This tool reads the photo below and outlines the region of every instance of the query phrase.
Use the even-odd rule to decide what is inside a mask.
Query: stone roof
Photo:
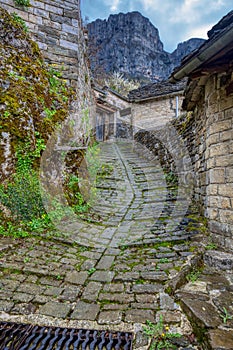
[[[180,81],[175,84],[168,82],[170,81],[165,81],[153,83],[146,85],[134,90],[130,91],[128,95],[129,99],[131,102],[143,100],[161,96],[165,96],[176,92],[184,90],[184,89],[186,85],[186,80],[181,80],[183,81]]]
[[[209,39],[195,51],[183,60],[181,66],[176,68],[173,72],[169,80],[169,81],[174,82],[187,76],[189,79],[185,93],[185,98],[182,105],[183,109],[190,110],[194,109],[198,100],[203,92],[203,88],[209,76],[218,73],[227,73],[229,77],[231,76],[233,60],[233,11],[231,11],[218,22],[208,33]],[[233,85],[231,81],[226,88],[228,94],[232,93],[233,89]]]
[[[222,18],[217,24],[213,26],[211,30],[209,30],[207,34],[209,39],[204,42],[199,48],[195,50],[190,54],[185,57],[184,58],[181,63],[181,65],[174,70],[171,76],[174,76],[174,72],[175,73],[180,70],[181,67],[183,66],[193,58],[195,57],[207,47],[208,47],[214,44],[215,40],[219,37],[224,33],[230,30],[233,26],[233,11],[230,11],[227,15]]]

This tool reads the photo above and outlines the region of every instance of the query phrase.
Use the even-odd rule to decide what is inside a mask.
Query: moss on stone
[[[15,158],[15,153],[19,144],[25,141],[30,142],[31,150],[35,150],[35,132],[39,132],[42,138],[46,141],[55,128],[57,124],[63,121],[68,115],[70,102],[74,92],[69,88],[60,80],[55,71],[49,69],[44,62],[37,44],[31,39],[29,34],[25,32],[23,26],[17,21],[4,9],[0,8],[0,52],[1,58],[0,83],[2,87],[0,97],[0,144],[4,133],[9,133],[10,141],[10,148],[11,154],[7,155],[13,165]],[[6,160],[3,151],[1,153],[0,160],[2,165]],[[52,111],[49,116],[45,112]],[[53,86],[54,81],[57,83]]]

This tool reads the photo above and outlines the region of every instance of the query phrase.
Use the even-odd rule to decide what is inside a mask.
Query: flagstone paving
[[[192,258],[196,248],[195,237],[199,230],[185,232],[187,221],[183,220],[183,227],[170,219],[169,215],[174,207],[174,201],[161,165],[155,157],[139,157],[132,142],[121,142],[116,144],[112,142],[102,144],[99,159],[102,164],[112,165],[112,172],[97,179],[97,194],[92,210],[100,219],[95,222],[81,221],[64,223],[64,230],[58,235],[35,237],[23,240],[2,239],[0,247],[1,276],[0,285],[0,319],[39,323],[48,325],[77,326],[118,330],[132,330],[138,334],[134,348],[148,349],[147,340],[142,335],[140,326],[148,320],[156,323],[162,314],[164,322],[170,325],[172,329],[187,335],[193,334],[190,325],[180,307],[166,292],[166,287]],[[197,345],[191,345],[185,337],[181,339],[178,349],[198,349]]]

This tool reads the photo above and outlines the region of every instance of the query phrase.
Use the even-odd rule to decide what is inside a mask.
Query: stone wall
[[[88,111],[90,123],[94,124],[94,113],[95,109],[91,87],[88,63],[86,52],[86,43],[85,34],[83,30],[80,9],[80,0],[30,0],[30,6],[26,7],[20,6],[15,4],[14,0],[1,0],[1,6],[11,13],[15,12],[24,20],[29,29],[31,36],[37,43],[44,57],[45,61],[56,70],[60,72],[62,76],[76,91],[76,97],[74,103],[70,107],[71,113],[70,117],[72,120],[75,137],[78,138],[89,129],[87,118],[87,109]],[[81,121],[85,119],[84,125],[81,125]]]
[[[86,64],[83,59],[84,45],[84,36],[81,24],[80,11],[80,0],[68,0],[64,1],[60,0],[30,0],[31,7],[24,7],[15,4],[14,0],[1,0],[1,6],[11,13],[15,12],[24,20],[30,31],[34,39],[38,44],[43,54],[45,59],[48,63],[53,65],[55,69],[62,70],[62,76],[70,83],[75,86],[80,73],[80,62],[82,66]]]
[[[206,214],[209,219],[211,232],[215,241],[228,250],[233,252],[233,104],[232,93],[227,96],[227,91],[226,86],[233,77],[233,72],[230,78],[225,75],[215,75],[209,78],[206,84],[205,91],[205,104],[207,107],[205,112],[206,116],[206,129],[205,133],[206,143],[206,149],[203,149],[206,162]]]
[[[180,177],[180,172],[179,163],[175,162],[181,141],[189,155],[188,165],[190,159],[192,164],[193,180],[193,198],[198,206],[201,214],[204,214],[208,220],[211,236],[214,242],[227,251],[233,252],[233,109],[232,94],[227,95],[226,88],[227,82],[225,73],[224,75],[214,75],[209,78],[205,85],[193,112],[183,113],[178,119],[174,119],[168,125],[157,131],[144,131],[138,132],[135,136],[136,140],[144,144],[153,152],[159,156],[162,165],[168,171],[173,171]],[[178,133],[172,132],[172,128],[167,126],[171,124]],[[171,131],[169,137],[166,137],[170,128]],[[188,162],[185,156],[182,162]],[[145,112],[147,115],[148,111],[146,106]],[[165,145],[164,140],[167,140]]]
[[[182,93],[179,93],[179,95],[175,94],[167,95],[163,97],[160,96],[155,98],[133,103],[132,106],[132,119],[134,128],[136,132],[141,129],[148,130],[152,130],[158,127],[164,126],[168,122],[172,120],[176,117],[176,96],[178,96],[178,110],[180,114],[182,102],[183,100]]]

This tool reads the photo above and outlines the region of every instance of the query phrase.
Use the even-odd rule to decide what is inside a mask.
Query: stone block
[[[204,256],[204,261],[208,266],[213,267],[217,269],[224,270],[229,270],[229,271],[233,269],[233,254],[227,253],[222,251],[210,250],[212,251],[207,251]]]
[[[197,296],[196,295],[195,299],[191,293],[190,296],[184,295],[185,296],[180,295],[181,300],[180,301],[181,306],[184,311],[188,317],[188,318],[193,320],[193,322],[201,327],[214,328],[218,327],[221,323],[221,320],[219,316],[215,307],[207,301],[203,300]]]
[[[233,138],[233,134],[232,130],[228,130],[228,131],[221,132],[219,136],[220,141],[225,141],[232,140]]]
[[[220,209],[219,212],[220,221],[223,223],[227,223],[233,225],[233,210],[226,210]]]
[[[208,332],[208,336],[211,349],[214,350],[220,350],[218,349],[225,350],[232,350],[233,348],[233,335],[232,330],[214,329],[216,330],[211,330]]]
[[[89,282],[87,286],[86,286],[82,295],[82,299],[84,300],[91,301],[96,301],[99,293],[102,287],[102,284],[97,282]]]
[[[88,277],[88,273],[83,271],[79,272],[75,271],[73,272],[69,272],[66,274],[65,281],[72,284],[79,285],[83,285]]]
[[[225,119],[231,119],[232,121],[233,115],[233,109],[231,105],[231,108],[227,109],[224,111],[224,115]],[[228,98],[231,99],[231,97]],[[232,100],[231,101],[232,103]]]
[[[43,17],[43,25],[46,26],[53,28],[59,31],[61,31],[61,23],[57,23],[52,21],[48,19],[44,19]]]
[[[33,10],[33,14],[40,17],[47,18],[48,20],[49,16],[49,13],[46,11],[42,9],[38,8],[34,8]]]
[[[225,169],[221,168],[216,168],[214,169],[210,169],[209,174],[209,179],[210,183],[225,183]]]
[[[60,40],[60,46],[67,49],[72,50],[77,52],[79,47],[78,48],[78,44],[70,42],[71,41],[64,40]]]
[[[216,208],[207,208],[206,213],[207,213],[207,217],[211,220],[217,220],[219,217],[219,210]]]
[[[72,21],[71,18],[69,18],[62,16],[50,13],[50,18],[52,22],[58,23],[62,24],[65,23],[69,25],[72,25]]]
[[[78,31],[77,27],[74,27],[65,23],[63,23],[62,26],[62,31],[69,34],[73,34],[78,35]]]
[[[108,283],[112,281],[114,277],[114,272],[112,271],[102,271],[99,270],[95,272],[90,276],[90,279],[95,281],[102,282],[108,282]]]
[[[216,157],[215,159],[215,163],[216,167],[225,167],[232,166],[233,164],[233,155],[228,153],[226,154],[228,155],[224,155],[220,157]]]
[[[71,309],[71,305],[58,302],[51,302],[51,301],[45,304],[40,307],[38,313],[44,315],[60,318],[66,318],[69,313]]]
[[[46,8],[45,7],[45,5],[42,1],[30,0],[30,2],[31,6],[36,7],[42,9]]]
[[[125,322],[134,323],[144,323],[148,320],[152,322],[155,322],[155,318],[154,313],[152,310],[133,309],[132,310],[128,310],[125,315]]]
[[[71,319],[84,320],[89,320],[94,321],[99,313],[100,307],[98,304],[92,304],[86,303],[82,301],[79,301],[76,305],[76,306],[72,314],[71,315]]]
[[[59,15],[63,15],[63,8],[55,6],[53,6],[46,4],[45,6],[45,10],[49,12],[51,12]]]
[[[221,197],[219,198],[220,206],[223,210],[224,209],[231,209],[233,208],[232,205],[232,200],[229,200],[231,199],[226,197],[224,198]]]
[[[208,205],[211,207],[218,207],[219,199],[219,197],[217,196],[209,196],[208,199]]]
[[[43,22],[42,21],[42,17],[36,16],[32,14],[29,14],[29,16],[28,20],[33,23],[36,24],[41,24],[41,26]]]
[[[116,325],[121,323],[122,317],[122,312],[115,310],[116,311],[111,310],[113,311],[104,311],[99,314],[98,319],[98,324],[107,325]]]
[[[210,157],[221,156],[225,156],[225,155],[230,153],[232,149],[230,143],[228,144],[222,143],[220,144],[213,145],[210,147],[209,154],[210,152]]]
[[[151,294],[160,292],[163,288],[164,287],[160,284],[156,284],[154,283],[152,284],[135,284],[133,287],[133,292],[140,294]]]
[[[99,300],[102,301],[114,302],[115,303],[126,304],[130,303],[134,301],[134,297],[132,294],[114,293],[101,293],[99,296]]]
[[[227,130],[231,129],[232,125],[232,124],[231,120],[223,120],[225,121],[220,121],[216,122],[209,127],[209,133],[210,135],[213,134],[221,132]]]
[[[233,183],[228,183],[226,184],[220,184],[218,187],[218,194],[221,196],[225,197],[229,197],[233,198]]]

